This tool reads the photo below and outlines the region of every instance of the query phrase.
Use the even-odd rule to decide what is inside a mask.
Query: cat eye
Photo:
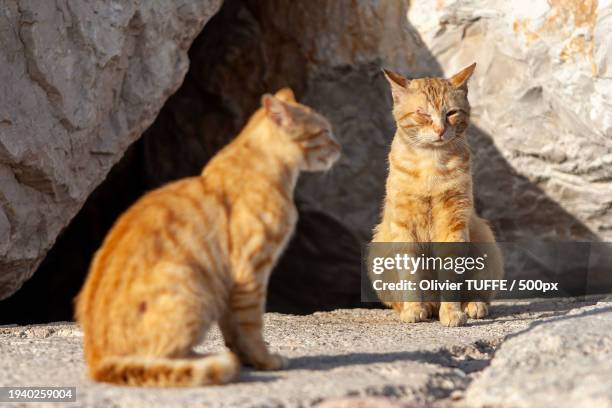
[[[416,112],[417,114],[426,118],[431,118],[431,115],[427,113],[422,109],[421,108],[417,108]]]
[[[453,116],[455,116],[461,113],[462,112],[458,109],[451,109],[446,113],[446,117],[449,118]]]
[[[460,121],[462,116],[460,115],[464,112],[458,109],[450,109],[446,114],[446,122],[451,125],[454,126]]]
[[[414,113],[415,115],[414,120],[417,124],[424,125],[430,123],[432,119],[431,115],[427,113],[420,108],[418,108]]]

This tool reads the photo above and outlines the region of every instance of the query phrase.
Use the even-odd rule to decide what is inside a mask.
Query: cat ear
[[[296,102],[295,96],[291,88],[286,87],[281,89],[275,93],[275,97],[283,101],[288,102]]]
[[[407,88],[410,83],[410,80],[395,72],[383,68],[383,72],[388,82],[389,82],[394,102],[398,103],[400,97],[404,96],[407,92]]]
[[[288,126],[291,122],[291,118],[285,103],[278,98],[270,94],[264,94],[262,98],[261,102],[264,109],[267,117],[274,123],[278,126],[283,127]]]
[[[452,76],[449,80],[454,87],[458,89],[463,89],[467,91],[467,83],[474,71],[477,63],[474,63]]]

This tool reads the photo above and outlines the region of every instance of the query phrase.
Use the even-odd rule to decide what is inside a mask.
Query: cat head
[[[307,171],[319,171],[328,170],[336,162],[340,155],[341,148],[333,136],[331,126],[327,119],[307,106],[300,104],[296,101],[292,91],[288,88],[283,88],[274,95],[266,94],[262,97],[262,105],[266,115],[271,122],[292,143],[299,148],[302,156],[301,169]]]
[[[384,74],[390,85],[394,103],[393,114],[399,130],[398,134],[408,143],[415,146],[435,148],[465,140],[464,133],[469,123],[470,107],[467,96],[467,83],[477,64],[473,63],[448,79],[440,78],[420,78],[411,80],[391,71],[384,70]]]

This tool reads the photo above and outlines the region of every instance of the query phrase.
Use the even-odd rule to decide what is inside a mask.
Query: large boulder
[[[0,5],[0,193],[0,300],[14,292],[30,277],[61,231],[75,215],[90,194],[124,153],[126,149],[152,122],[166,100],[180,85],[188,68],[187,50],[192,41],[220,5],[222,0],[172,1],[133,0],[120,2],[29,1],[1,0]]]
[[[509,336],[497,351],[491,363],[468,388],[465,397],[466,406],[475,407],[542,407],[546,406],[567,407],[612,407],[612,388],[609,380],[612,375],[612,321],[611,308],[605,302],[591,308],[576,309],[565,315],[545,321],[532,322],[528,329]]]

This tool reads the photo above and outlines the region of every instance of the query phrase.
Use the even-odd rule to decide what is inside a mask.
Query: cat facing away
[[[323,116],[296,102],[291,89],[285,88],[273,95],[262,96],[262,107],[254,113],[241,133],[206,165],[201,175],[176,181],[146,194],[119,218],[94,256],[86,282],[76,301],[76,316],[83,330],[85,356],[90,377],[98,381],[119,384],[145,386],[191,386],[226,383],[236,377],[241,363],[263,370],[276,370],[286,366],[287,359],[268,350],[262,334],[262,321],[269,275],[294,230],[298,214],[292,197],[299,171],[323,171],[329,169],[340,155],[340,147],[333,137],[330,124]],[[204,356],[193,353],[193,347],[201,341],[211,324],[217,321],[229,351]]]
[[[450,78],[422,78],[410,80],[396,73],[385,70],[385,76],[390,85],[393,102],[393,114],[397,128],[388,158],[389,168],[381,223],[374,228],[373,242],[406,242],[413,243],[436,242],[480,242],[495,243],[495,237],[487,222],[475,213],[472,189],[471,156],[465,133],[469,123],[470,107],[467,96],[467,83],[477,64],[472,64]],[[414,323],[426,320],[437,315],[444,326],[460,326],[466,324],[467,318],[484,318],[488,313],[488,303],[483,301],[463,302],[384,302],[399,312],[402,321]],[[503,265],[501,253],[496,245],[488,245],[487,279],[500,279],[503,275]]]

